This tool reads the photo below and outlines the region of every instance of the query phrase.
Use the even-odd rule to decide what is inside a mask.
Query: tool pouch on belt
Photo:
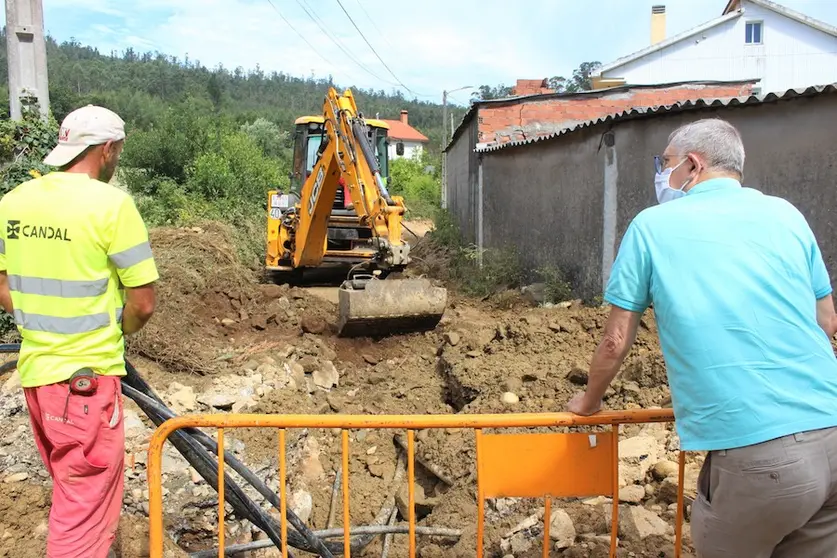
[[[77,371],[70,377],[69,382],[70,392],[75,395],[87,396],[91,396],[96,393],[98,386],[98,379],[97,374],[88,368],[84,368]]]

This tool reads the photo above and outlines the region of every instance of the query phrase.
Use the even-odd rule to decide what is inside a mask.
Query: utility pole
[[[46,118],[49,113],[49,100],[46,46],[44,32],[42,0],[5,0],[6,16],[6,30],[10,108],[11,120],[20,120],[22,116],[23,99],[37,99],[41,116]]]
[[[441,174],[442,178],[441,191],[441,205],[442,209],[447,209],[447,164],[446,166],[447,153],[445,150],[447,146],[447,91],[443,90],[442,95],[443,114],[442,117],[442,143],[441,147],[442,153],[442,165]]]
[[[447,102],[448,94],[458,91],[471,88],[471,86],[464,86],[449,92],[443,90],[442,95],[443,114],[442,117],[442,174],[441,197],[441,208],[447,209],[447,175],[446,171],[447,167],[446,163],[447,153],[445,150],[448,142],[447,137],[448,118],[447,113]],[[453,126],[451,123],[451,138],[453,134]]]

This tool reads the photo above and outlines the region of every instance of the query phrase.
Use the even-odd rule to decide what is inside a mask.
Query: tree
[[[514,87],[501,84],[494,87],[487,85],[480,86],[477,90],[472,93],[472,102],[477,101],[503,98],[513,96]]]
[[[548,80],[549,87],[557,93],[576,93],[582,91],[587,91],[592,89],[592,75],[602,64],[597,61],[591,62],[583,62],[573,72],[572,77],[568,79],[561,76],[557,76],[553,77]]]

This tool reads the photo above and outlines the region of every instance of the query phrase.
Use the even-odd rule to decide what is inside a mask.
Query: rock
[[[679,467],[677,463],[665,460],[656,463],[653,467],[652,474],[656,480],[661,481],[671,476],[677,476],[679,473]]]
[[[508,539],[511,538],[514,534],[531,529],[536,526],[540,526],[543,513],[543,509],[537,513],[531,515],[520,522],[507,532],[502,538]]]
[[[20,376],[19,372],[16,368],[10,376],[3,385],[2,389],[2,393],[6,395],[10,395],[16,393],[21,389]]]
[[[572,520],[567,512],[561,508],[553,511],[550,517],[550,539],[555,542],[554,548],[559,550],[571,547],[574,543],[576,536],[576,531]]]
[[[676,503],[678,490],[678,471],[663,480],[660,484],[658,492],[658,499],[668,504]],[[684,473],[684,498],[694,500],[696,497],[697,481],[700,470],[695,464],[688,464]]]
[[[590,506],[606,506],[612,504],[612,499],[604,496],[597,496],[592,498],[586,499],[582,501],[582,504]]]
[[[647,484],[645,487],[645,492],[646,498],[650,498],[654,496],[656,492],[656,491],[655,487],[651,484]]]
[[[192,387],[182,385],[174,381],[169,388],[169,392],[168,399],[172,408],[175,413],[180,414],[195,411],[198,403],[196,395]]]
[[[653,512],[646,509],[640,506],[630,506],[624,516],[624,531],[626,539],[636,541],[643,540],[650,536],[664,536],[670,534],[674,530],[665,521]]]
[[[531,285],[523,287],[521,290],[523,297],[533,305],[539,305],[545,301],[545,297],[546,283],[536,283]]]
[[[244,364],[243,369],[247,372],[252,372],[256,370],[260,365],[259,361],[258,361],[251,359]]]
[[[454,332],[448,332],[444,334],[444,340],[452,346],[458,345],[461,339],[460,333]]]
[[[9,484],[14,483],[21,482],[29,478],[29,474],[26,472],[19,472],[5,477],[3,481],[4,483]]]
[[[257,406],[257,402],[252,396],[237,400],[231,407],[232,412],[237,414],[253,409]]]
[[[623,486],[640,483],[644,481],[647,473],[658,460],[658,450],[657,441],[652,436],[638,436],[620,441],[618,449],[620,460],[619,474],[620,478],[619,485]]]
[[[260,315],[252,318],[250,322],[251,327],[256,330],[261,331],[266,330],[268,326],[268,316],[264,315]]]
[[[475,351],[470,351],[466,353],[466,357],[467,356],[471,358],[477,358],[481,356],[483,354],[479,351],[473,350]]]
[[[366,363],[374,366],[380,362],[378,358],[374,356],[367,353],[362,355],[362,357]]]
[[[437,503],[437,498],[427,498],[423,488],[420,484],[415,484],[414,492],[416,520],[418,521],[430,514]],[[409,516],[409,500],[408,487],[405,483],[399,490],[396,496],[396,503],[401,516],[405,518]]]
[[[315,385],[319,387],[327,390],[339,385],[339,374],[334,364],[330,361],[324,361],[319,370],[315,371],[312,375],[313,380]]]
[[[636,504],[641,503],[646,495],[646,488],[640,485],[629,485],[619,489],[619,498],[620,502]]]
[[[501,539],[501,550],[505,553],[510,553],[514,556],[520,556],[522,555],[531,549],[534,543],[534,539],[524,532],[519,532],[514,534],[510,539]]]
[[[586,386],[588,381],[588,372],[579,367],[576,367],[571,370],[567,376],[568,381],[569,381],[573,384],[581,386]]]
[[[395,465],[389,461],[383,462],[377,461],[373,463],[367,461],[367,467],[369,471],[373,476],[387,480],[391,480],[395,472]]]
[[[322,317],[305,314],[300,321],[300,326],[303,332],[316,335],[322,334],[327,329],[328,325],[326,321]]]
[[[549,322],[548,327],[552,332],[557,333],[561,332],[562,328],[559,322]]]
[[[131,409],[125,408],[123,410],[123,421],[126,441],[132,442],[144,437],[148,430],[136,412]]]
[[[496,339],[497,335],[496,329],[481,329],[477,334],[474,340],[474,349],[482,350],[486,348],[491,343]]]
[[[46,536],[48,533],[48,522],[44,520],[39,523],[34,529],[33,532],[35,538],[40,539],[46,538]]]
[[[293,510],[303,523],[308,523],[313,510],[313,499],[310,493],[304,490],[296,490],[291,496],[289,503],[291,509]]]
[[[231,395],[222,393],[206,393],[197,398],[199,402],[207,406],[222,410],[230,410],[236,402],[236,398]]]
[[[502,403],[507,406],[513,406],[519,403],[519,397],[514,393],[510,392],[506,392],[502,394],[501,399]]]
[[[318,361],[315,357],[309,356],[304,356],[298,361],[299,365],[303,368],[304,373],[308,374],[313,372],[318,369],[319,365]]]
[[[522,389],[523,384],[521,379],[517,378],[508,378],[503,382],[503,386],[506,391],[515,393]]]
[[[323,467],[319,457],[320,456],[319,443],[313,438],[307,438],[304,448],[304,456],[302,460],[300,468],[303,479],[309,484],[313,484],[321,480],[325,475]]]
[[[232,327],[237,323],[234,319],[228,318],[224,318],[221,320],[221,324],[225,327],[231,328]]]
[[[285,290],[281,286],[273,284],[260,285],[260,289],[264,298],[267,299],[273,299],[278,298],[284,294]]]

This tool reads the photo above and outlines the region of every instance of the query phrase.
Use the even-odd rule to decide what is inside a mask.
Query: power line
[[[297,0],[297,2],[302,8],[308,16],[333,43],[353,62],[376,79],[387,84],[395,86],[398,84],[382,78],[374,73],[354,56],[339,40],[335,38],[333,33],[330,32],[325,23],[307,3],[303,0]]]
[[[407,91],[411,93],[415,96],[420,96],[429,98],[434,96],[419,94],[409,88],[400,80],[383,60],[365,36],[354,20],[345,8],[341,0],[337,0],[337,2],[352,24],[372,51],[378,59],[398,83],[402,87]]]
[[[386,36],[378,27],[370,15],[365,9],[363,5],[360,0],[356,0],[358,5],[366,16],[366,17],[373,26],[378,33],[390,47],[390,48],[394,48],[392,44],[388,40]]]
[[[275,5],[272,0],[267,0],[267,1],[285,23],[308,45],[310,49],[326,62],[327,64],[333,68],[339,68],[318,51],[307,39],[304,35],[295,28],[291,23],[279,10]]]

